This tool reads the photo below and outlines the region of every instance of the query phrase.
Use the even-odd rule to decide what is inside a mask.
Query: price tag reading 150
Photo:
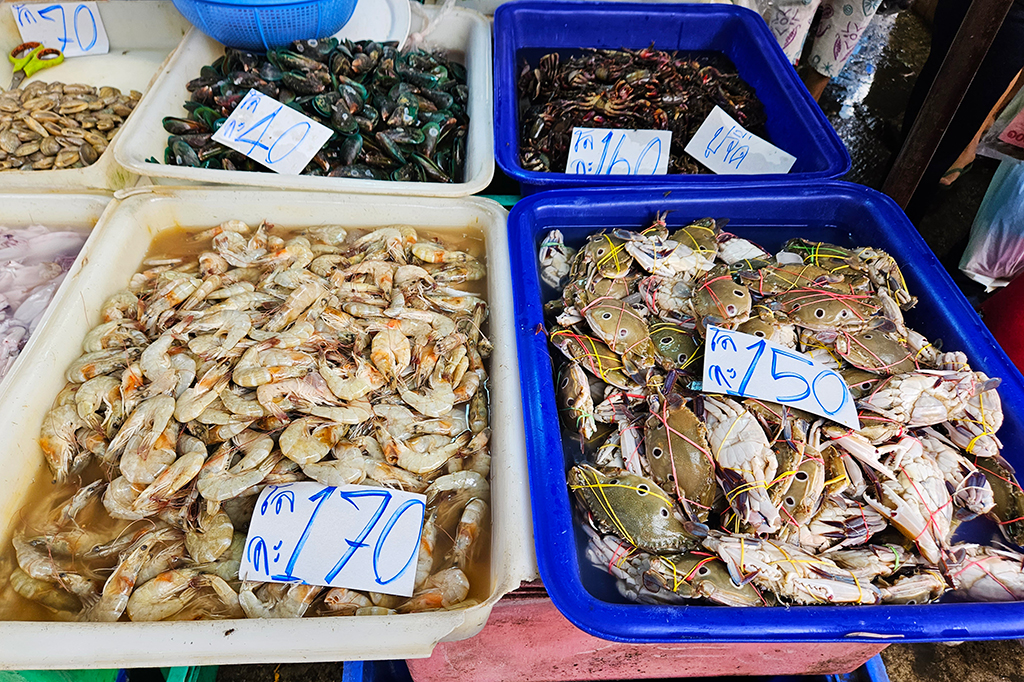
[[[752,335],[708,325],[706,335],[703,386],[705,392],[755,398],[798,408],[827,418],[854,429],[860,428],[856,407],[845,382],[838,372],[813,361],[805,355],[789,348]]]
[[[569,153],[565,172],[569,174],[602,175],[637,175],[666,174],[670,157],[671,131],[663,130],[603,129],[577,128],[573,129],[570,141]]]
[[[401,596],[412,596],[414,587],[416,566],[425,507],[425,497],[419,494],[360,485],[328,486],[313,482],[299,482],[280,486],[270,486],[261,493],[252,516],[240,569],[240,579],[267,582],[298,583],[365,590]]]
[[[250,90],[220,128],[212,135],[214,140],[242,153],[270,169],[281,174],[298,175],[333,134],[330,129],[278,101],[255,90]]]

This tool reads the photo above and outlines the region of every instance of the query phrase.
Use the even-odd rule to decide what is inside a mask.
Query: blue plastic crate
[[[789,174],[743,176],[746,183],[785,182],[839,178],[851,168],[849,153],[814,100],[810,96],[761,17],[750,9],[720,4],[642,4],[611,2],[555,2],[530,0],[499,5],[494,16],[495,147],[497,163],[506,174],[520,182],[523,194],[555,188],[601,185],[605,186],[696,185],[707,188],[736,182],[736,178],[716,175],[614,176],[576,175],[527,171],[520,165],[517,84],[521,50],[572,51],[582,48],[639,49],[651,45],[663,50],[716,51],[725,54],[736,65],[739,75],[754,88],[766,111],[769,140],[798,159]]]
[[[652,220],[656,211],[668,211],[669,227],[707,216],[729,217],[728,229],[775,252],[787,238],[799,237],[845,245],[868,245],[885,249],[896,258],[919,304],[905,315],[909,325],[932,339],[943,339],[947,348],[966,351],[973,368],[1003,379],[1000,390],[1006,421],[999,432],[1005,458],[1019,470],[1024,470],[1024,409],[1024,380],[903,213],[887,196],[861,186],[836,181],[810,186],[735,186],[727,188],[677,187],[558,190],[524,198],[513,207],[508,218],[516,325],[522,394],[534,397],[523,404],[537,560],[544,584],[555,606],[574,624],[592,635],[625,642],[885,641],[915,642],[1024,637],[1024,603],[940,603],[924,605],[822,606],[733,608],[718,606],[650,606],[627,603],[619,596],[609,575],[590,566],[582,556],[586,538],[573,517],[565,476],[573,453],[563,451],[554,393],[551,358],[546,336],[536,330],[543,321],[542,304],[557,294],[540,284],[536,250],[546,231],[558,227],[569,242],[579,246],[587,234],[614,227],[641,228]],[[987,542],[997,533],[995,524],[980,518],[961,527],[957,540]]]

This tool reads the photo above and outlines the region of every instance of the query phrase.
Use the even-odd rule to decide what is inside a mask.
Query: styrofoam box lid
[[[174,189],[156,187],[132,190],[110,204],[68,275],[0,399],[0,487],[0,541],[7,547],[27,490],[50,477],[37,442],[42,419],[65,382],[64,370],[80,353],[80,343],[87,331],[100,321],[99,309],[106,297],[125,287],[140,265],[155,235],[167,229],[201,230],[235,218],[254,225],[265,219],[284,228],[336,223],[358,229],[400,223],[437,231],[471,228],[483,230],[486,242],[487,285],[493,353],[490,359],[492,530],[490,595],[483,603],[464,610],[385,616],[139,623],[0,622],[0,669],[60,669],[389,659],[427,657],[437,642],[465,639],[479,632],[498,598],[536,575],[512,311],[512,290],[504,210],[491,200],[395,197],[384,203],[374,196],[218,188]]]
[[[186,117],[183,103],[191,97],[185,86],[189,81],[198,77],[201,67],[210,64],[223,54],[224,46],[195,29],[189,33],[154,83],[151,96],[142,102],[129,120],[114,146],[115,159],[126,168],[162,184],[205,183],[257,186],[288,189],[424,196],[465,196],[482,191],[492,180],[494,169],[494,149],[492,91],[492,54],[490,25],[480,13],[456,8],[443,17],[429,33],[421,47],[445,51],[455,58],[464,58],[470,95],[468,107],[469,120],[464,178],[462,183],[406,182],[327,177],[283,175],[271,172],[231,171],[173,166],[162,163],[168,136],[160,121],[167,116]],[[438,9],[425,8],[413,16],[412,32],[424,30],[422,16],[437,17]],[[151,157],[161,160],[157,165],[145,161]]]
[[[26,79],[21,87],[38,79],[47,82],[82,83],[95,87],[108,86],[116,87],[126,94],[133,89],[146,94],[151,84],[191,26],[174,7],[171,1],[134,0],[129,2],[100,2],[97,6],[110,43],[109,54],[69,58],[56,67],[44,70]],[[83,189],[117,190],[134,185],[139,177],[114,163],[113,142],[92,166],[80,168],[39,171],[5,171],[0,174],[0,190],[25,189],[48,191]],[[9,4],[0,7],[0,44],[9,49],[22,42]],[[6,88],[12,78],[12,64],[6,59],[0,59],[0,88]]]

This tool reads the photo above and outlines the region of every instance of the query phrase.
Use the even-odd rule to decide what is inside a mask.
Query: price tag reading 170
[[[713,326],[707,326],[703,383],[703,391],[765,400],[801,409],[827,418],[854,429],[860,428],[856,407],[845,382],[839,373],[813,361],[805,355],[789,348],[752,335]]]
[[[636,175],[667,174],[672,132],[666,130],[600,129],[580,128],[573,128],[565,173],[571,174],[598,175]]]
[[[73,57],[98,54],[105,54],[109,52],[109,42],[96,3],[91,1],[76,3],[35,4],[14,3],[10,6],[23,41],[33,41],[42,43],[45,47],[60,49],[66,57]]]
[[[255,90],[250,90],[221,127],[213,136],[214,140],[242,153],[270,169],[281,174],[298,175],[333,134],[330,129],[278,101]]]
[[[261,493],[252,516],[240,569],[240,579],[267,582],[299,583],[364,590],[402,596],[412,596],[426,499],[423,495],[396,490],[357,485],[327,486],[313,482],[299,482],[280,486],[270,486]]]

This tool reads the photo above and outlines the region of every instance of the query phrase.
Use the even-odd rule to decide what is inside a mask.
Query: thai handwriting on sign
[[[716,105],[683,150],[711,170],[720,174],[743,174],[788,173],[796,161],[795,157],[748,131]]]
[[[411,597],[414,587],[415,569],[425,508],[425,496],[401,491],[357,485],[343,486],[325,486],[312,481],[269,487],[261,495],[253,513],[240,572],[241,579],[274,582],[290,582],[365,590]]]
[[[272,98],[254,90],[250,90],[220,128],[213,134],[213,139],[244,154],[273,171],[284,174],[298,175],[326,142],[333,133],[330,129]]]
[[[713,154],[721,154],[724,163],[739,169],[749,153],[750,147],[743,142],[751,138],[752,134],[738,126],[732,125],[730,126],[719,126],[704,151],[704,157],[708,158]],[[725,145],[724,152],[721,148]]]
[[[18,3],[10,6],[23,41],[38,41],[45,46],[59,49],[68,57],[109,53],[109,42],[95,1],[80,3],[28,4]]]
[[[565,173],[589,175],[637,175],[666,174],[669,161],[672,131],[663,130],[603,129],[578,128],[573,129]]]
[[[1024,148],[1024,110],[1021,110],[1010,122],[997,138],[1002,141],[1018,147]]]
[[[856,407],[845,382],[838,372],[815,362],[801,353],[759,337],[714,326],[708,326],[703,383],[703,391],[760,399],[791,406],[814,413],[855,429],[860,429]]]

